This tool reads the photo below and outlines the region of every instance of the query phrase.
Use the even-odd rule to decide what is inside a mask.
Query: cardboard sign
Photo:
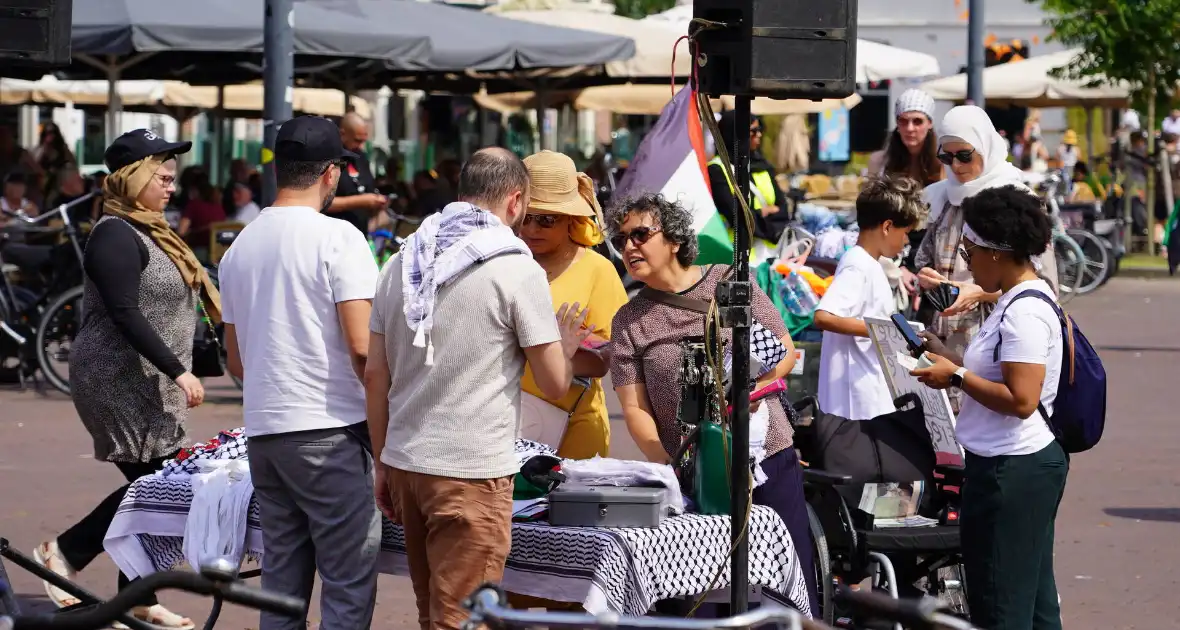
[[[896,355],[909,355],[909,350],[901,334],[890,320],[865,317],[865,321],[876,351],[892,396],[896,398],[904,394],[913,393],[919,397],[922,403],[927,425],[940,464],[962,465],[963,452],[955,437],[955,417],[946,391],[932,389],[922,384],[914,377],[909,374],[910,370],[900,364]],[[921,324],[910,322],[915,331],[924,330]]]

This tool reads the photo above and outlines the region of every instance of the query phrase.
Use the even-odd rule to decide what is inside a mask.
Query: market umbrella
[[[930,55],[858,38],[856,53],[856,83],[864,83],[891,79],[914,78],[923,78],[941,75],[937,59]],[[689,25],[693,17],[693,8],[691,4],[678,6],[670,10],[647,17],[642,21],[672,26],[682,34],[687,33]]]
[[[1080,49],[1072,49],[999,65],[983,70],[984,99],[988,105],[1010,105],[1028,107],[1066,107],[1070,106],[1107,107],[1125,107],[1129,100],[1129,88],[1124,84],[1106,81],[1091,87],[1085,81],[1051,77],[1052,70],[1066,66],[1080,53]],[[965,101],[967,92],[967,78],[964,73],[926,82],[920,87],[938,100]]]

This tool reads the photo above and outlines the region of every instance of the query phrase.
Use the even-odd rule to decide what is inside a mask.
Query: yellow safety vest
[[[777,199],[774,183],[768,171],[758,171],[751,174],[751,189],[752,199],[751,210],[756,212],[760,210],[766,205],[776,205]],[[775,258],[776,245],[764,239],[753,238],[750,260],[751,267],[755,267],[765,260],[771,260]],[[728,169],[725,168],[719,157],[715,156],[708,164],[720,166],[729,185],[731,194],[736,195],[737,191]],[[728,227],[727,231],[731,240],[735,237],[732,227]]]
[[[752,210],[760,210],[767,205],[772,206],[777,205],[777,199],[774,182],[769,172],[763,170],[750,173],[751,182]],[[731,194],[736,194],[736,187],[727,169],[723,165],[719,157],[715,156],[707,164],[720,166],[729,185]]]

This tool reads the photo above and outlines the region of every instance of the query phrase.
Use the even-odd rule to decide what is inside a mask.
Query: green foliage
[[[634,19],[641,19],[650,15],[668,10],[672,8],[676,5],[676,0],[615,0],[615,14]]]
[[[1040,0],[1047,15],[1046,22],[1053,30],[1050,39],[1071,47],[1080,47],[1083,52],[1057,74],[1074,79],[1090,79],[1090,84],[1098,84],[1104,77],[1114,81],[1127,81],[1138,99],[1152,92],[1159,94],[1170,93],[1180,81],[1180,48],[1176,35],[1180,30],[1180,0]]]

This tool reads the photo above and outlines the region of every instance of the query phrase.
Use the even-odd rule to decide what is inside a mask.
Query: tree
[[[1180,31],[1180,0],[1042,0],[1041,4],[1047,15],[1046,22],[1052,29],[1050,40],[1081,49],[1081,53],[1066,67],[1056,72],[1058,76],[1074,79],[1085,79],[1090,86],[1111,81],[1126,81],[1136,102],[1148,102],[1147,130],[1155,130],[1157,98],[1172,94],[1180,83],[1180,45],[1175,34]],[[1148,249],[1152,243],[1154,228],[1154,212],[1148,210]],[[1154,203],[1153,178],[1149,175],[1147,193],[1148,208]]]
[[[650,15],[668,10],[676,6],[676,0],[615,0],[615,14],[634,19],[641,19]]]

